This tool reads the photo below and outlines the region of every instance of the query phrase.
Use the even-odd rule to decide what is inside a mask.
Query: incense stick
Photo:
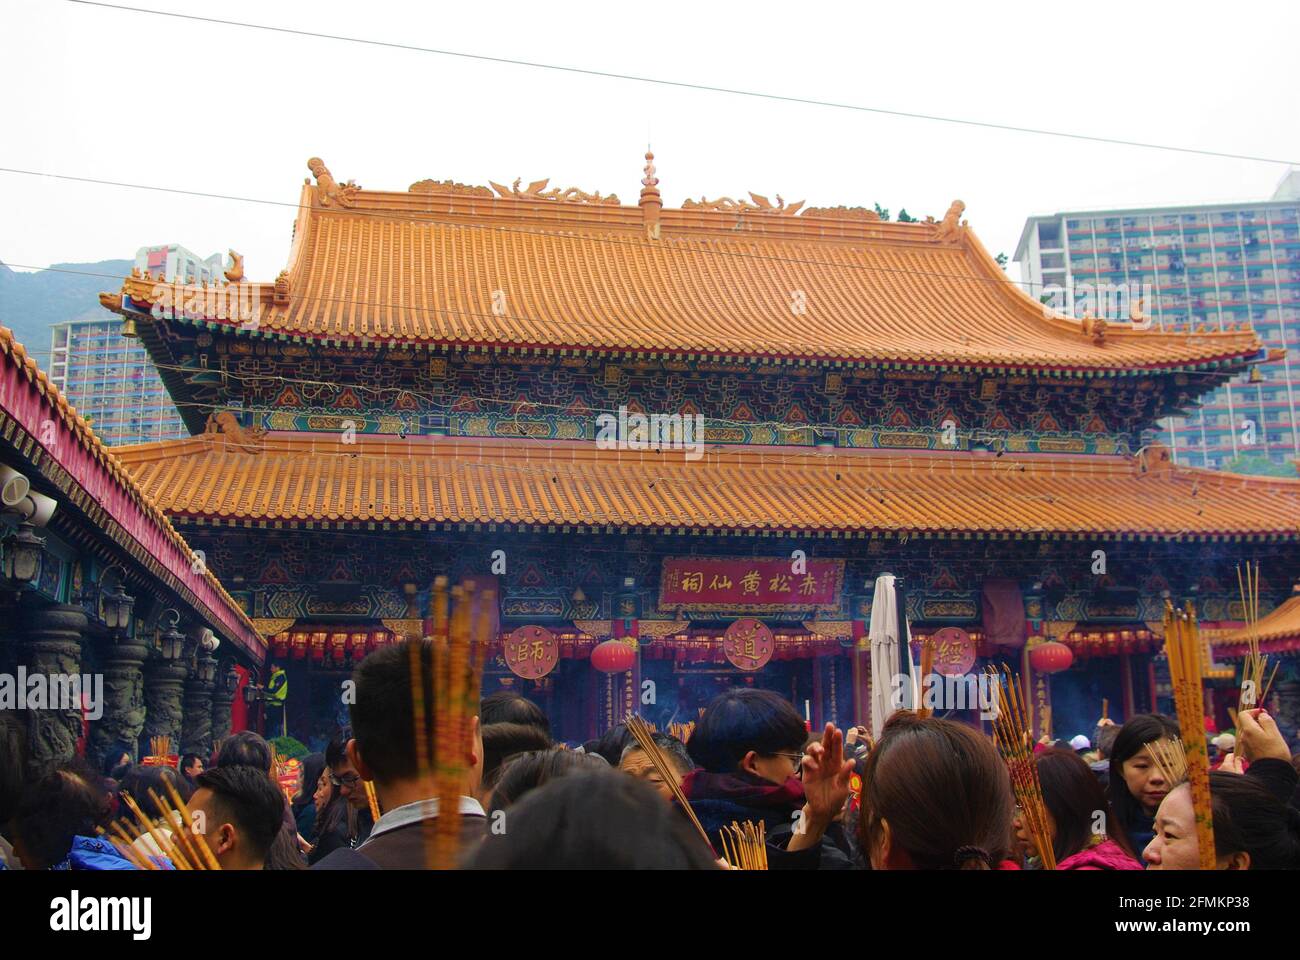
[[[706,844],[713,850],[713,845],[682,790],[676,771],[653,739],[653,735],[642,718],[634,714],[629,714],[626,719],[626,726],[663,780],[669,787],[675,798],[689,818]]]
[[[1172,741],[1161,739],[1148,742],[1145,747],[1162,778],[1168,783],[1171,790],[1187,779],[1187,765],[1186,754],[1181,738]]]
[[[725,825],[720,828],[720,836],[724,857],[733,869],[746,870],[768,870],[768,865],[766,848],[765,822],[761,821],[757,826],[752,821],[747,821],[742,824],[733,821],[729,826]]]
[[[1204,727],[1203,663],[1196,618],[1190,601],[1181,612],[1175,609],[1170,601],[1166,600],[1164,623],[1165,631],[1165,651],[1167,656],[1195,815],[1201,868],[1210,870],[1216,867],[1211,799],[1209,788],[1209,766]]]
[[[1025,727],[1025,713],[1019,687],[1019,678],[1004,666],[1002,676],[991,664],[985,672],[998,689],[998,709],[993,719],[993,736],[995,744],[1008,769],[1014,794],[1026,829],[1032,838],[1044,868],[1053,871],[1057,867],[1049,819],[1044,802],[1029,730]]]
[[[173,804],[184,818],[188,831],[194,842],[207,869],[214,870],[222,869],[214,853],[209,846],[206,837],[206,827],[204,834],[195,834],[192,828],[194,819],[186,803],[180,796],[178,791],[168,780],[164,779],[164,786]]]

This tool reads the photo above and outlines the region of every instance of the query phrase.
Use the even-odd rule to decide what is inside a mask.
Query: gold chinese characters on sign
[[[725,655],[729,662],[739,669],[747,671],[757,671],[769,661],[774,651],[775,640],[771,630],[759,620],[752,618],[743,618],[733,622],[726,630],[723,643]]]
[[[537,680],[549,674],[557,664],[559,657],[559,647],[554,635],[544,627],[530,625],[515,629],[504,642],[504,657],[507,665],[514,674],[524,679]]]

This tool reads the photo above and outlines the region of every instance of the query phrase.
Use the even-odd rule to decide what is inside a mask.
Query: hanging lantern
[[[374,630],[370,632],[367,642],[367,652],[372,652],[386,645],[389,641],[389,633],[385,630]]]
[[[336,664],[342,664],[346,658],[349,635],[344,632],[335,632],[330,635],[329,642],[332,658]]]
[[[286,631],[276,635],[273,640],[273,645],[274,655],[279,658],[283,658],[288,655],[290,634]]]
[[[327,634],[323,631],[310,634],[310,657],[313,662],[319,663],[324,660],[326,649]]]
[[[309,635],[304,631],[294,632],[290,635],[290,645],[292,658],[296,660],[302,660],[306,658],[308,649],[308,641]]]
[[[351,658],[355,661],[359,661],[366,655],[368,639],[370,635],[368,631],[359,631],[351,633],[349,642]]]
[[[596,646],[591,653],[591,662],[593,667],[602,673],[621,673],[632,669],[636,658],[635,650],[628,644],[619,640],[609,639]]]
[[[1073,662],[1074,657],[1069,647],[1053,640],[1035,647],[1029,654],[1029,662],[1034,671],[1041,674],[1051,674],[1063,671],[1069,668]]]

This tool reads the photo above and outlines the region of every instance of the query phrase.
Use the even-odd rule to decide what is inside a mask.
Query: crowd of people
[[[623,723],[581,746],[556,743],[545,712],[517,693],[503,690],[483,698],[466,742],[458,747],[458,863],[468,869],[537,868],[724,869],[722,831],[734,823],[763,824],[768,869],[870,869],[989,870],[1040,868],[1046,842],[1017,804],[1006,765],[988,734],[960,722],[897,711],[874,743],[862,728],[810,730],[790,703],[773,692],[738,686],[719,695],[704,709],[685,743],[660,731],[652,736],[657,763]],[[272,750],[260,735],[244,730],[218,744],[211,758],[185,756],[177,766],[134,764],[127,746],[109,752],[100,770],[76,760],[32,781],[24,779],[20,742],[0,752],[0,866],[21,869],[136,869],[135,863],[101,831],[136,803],[154,829],[140,832],[134,850],[165,869],[173,823],[151,798],[179,794],[222,869],[419,869],[429,864],[429,825],[441,817],[440,786],[418,755],[410,660],[402,646],[373,653],[357,667],[350,726],[321,753],[304,757],[301,789],[289,800],[272,778]],[[1057,870],[1192,869],[1201,861],[1190,785],[1172,782],[1152,743],[1177,740],[1179,725],[1168,717],[1147,713],[1119,725],[1103,720],[1091,736],[1038,744],[1033,756]],[[1217,769],[1209,776],[1215,855],[1218,869],[1300,869],[1300,764],[1267,710],[1240,712],[1235,741],[1216,743]],[[683,796],[708,842],[681,808]]]

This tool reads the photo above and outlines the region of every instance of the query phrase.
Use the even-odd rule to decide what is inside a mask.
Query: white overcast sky
[[[820,206],[873,204],[940,217],[955,197],[990,251],[1012,255],[1026,216],[1065,209],[1265,199],[1286,170],[1284,166],[1057,139],[571,74],[104,9],[58,0],[4,0],[0,5],[0,88],[5,89],[0,166],[295,203],[309,156],[322,156],[338,180],[397,191],[424,177],[481,184],[552,177],[552,185],[602,191],[635,203],[647,138],[653,143],[665,203],[754,192]],[[140,6],[480,54],[941,115],[1286,159],[1300,158],[1300,69],[1296,52],[1300,4],[1239,2],[937,3],[547,3],[290,2],[135,0]],[[129,258],[140,245],[179,242],[203,256],[232,247],[244,254],[249,278],[271,281],[287,260],[293,211],[283,207],[0,174],[0,260],[13,265]]]

